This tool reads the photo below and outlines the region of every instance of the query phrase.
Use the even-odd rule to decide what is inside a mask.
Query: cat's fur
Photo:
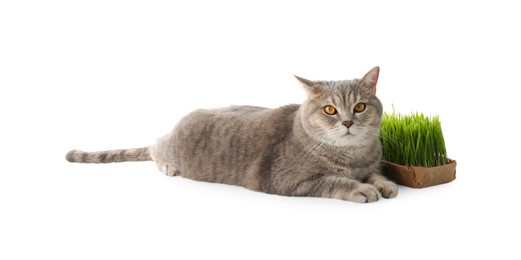
[[[170,176],[181,176],[200,181],[223,183],[242,186],[252,190],[275,194],[291,196],[308,196],[334,198],[358,202],[373,202],[382,197],[393,198],[398,194],[397,185],[384,178],[380,172],[381,148],[379,140],[379,129],[383,109],[380,101],[375,95],[379,69],[375,67],[362,78],[342,81],[312,81],[297,77],[303,84],[308,94],[308,99],[301,105],[287,105],[275,109],[247,106],[237,106],[208,110],[197,110],[185,116],[169,134],[161,138],[151,147],[90,153],[73,150],[66,155],[67,160],[73,162],[100,163],[154,160],[161,171]],[[338,112],[334,115],[327,115],[322,108],[327,105],[333,105]],[[360,102],[364,102],[366,106],[364,112],[354,113],[354,106]]]

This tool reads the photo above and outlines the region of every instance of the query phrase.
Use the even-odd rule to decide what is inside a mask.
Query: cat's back
[[[232,106],[223,108],[209,109],[200,109],[192,112],[179,121],[174,131],[178,135],[178,139],[185,140],[199,140],[218,145],[224,144],[225,148],[236,144],[241,145],[262,142],[267,138],[275,141],[285,138],[285,134],[291,130],[296,112],[301,105],[288,105],[277,108],[269,108],[253,106]]]
[[[225,118],[246,118],[268,112],[271,110],[270,108],[254,106],[231,106],[227,107],[211,109],[202,109],[196,110],[191,113],[197,117],[202,117]]]
[[[182,125],[205,125],[218,123],[218,125],[228,126],[232,126],[235,124],[248,124],[252,126],[262,123],[265,127],[273,126],[273,128],[277,128],[292,120],[293,113],[298,109],[300,105],[293,104],[277,108],[270,108],[254,106],[234,106],[212,109],[199,109],[192,112],[183,118],[179,123]],[[271,123],[267,125],[266,123]]]
[[[289,105],[272,109],[268,108],[251,106],[236,106],[214,109],[200,109],[189,114],[179,121],[172,134],[169,138],[173,148],[173,162],[182,175],[192,179],[241,185],[254,189],[258,189],[257,182],[251,182],[256,184],[252,186],[246,185],[261,172],[266,170],[266,161],[271,154],[275,153],[279,146],[290,134],[299,105]]]

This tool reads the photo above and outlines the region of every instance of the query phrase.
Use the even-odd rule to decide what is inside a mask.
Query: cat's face
[[[301,107],[301,118],[303,126],[307,134],[318,141],[339,147],[367,145],[371,144],[376,140],[378,140],[381,118],[383,110],[381,102],[375,95],[378,76],[379,68],[375,67],[361,79],[348,80],[342,81],[310,81],[302,78],[298,78],[305,86],[308,93],[308,98]]]

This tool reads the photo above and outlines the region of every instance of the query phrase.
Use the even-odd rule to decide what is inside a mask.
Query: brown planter
[[[441,166],[433,167],[404,166],[382,160],[382,167],[384,175],[398,184],[414,188],[421,188],[446,183],[453,181],[456,177],[456,161],[449,159],[449,163]]]

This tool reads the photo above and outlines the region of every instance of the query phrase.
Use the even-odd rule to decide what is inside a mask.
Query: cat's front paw
[[[398,194],[398,185],[393,182],[384,179],[380,179],[378,180],[373,182],[372,184],[381,194],[384,198],[395,198]]]
[[[355,202],[362,203],[374,202],[378,200],[381,196],[380,192],[373,186],[369,184],[360,184],[357,188],[351,191],[349,195],[348,200]]]

